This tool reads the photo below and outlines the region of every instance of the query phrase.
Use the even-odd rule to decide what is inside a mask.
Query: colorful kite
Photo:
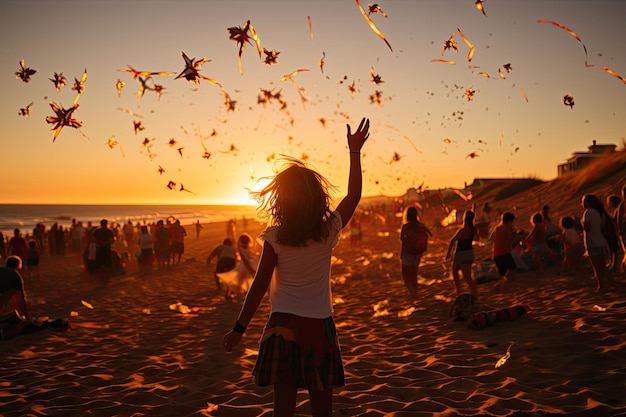
[[[362,7],[359,1],[360,0],[355,0],[358,7],[362,15],[374,33],[378,35],[387,45],[392,52],[393,52],[393,50],[391,46],[382,33],[376,26],[374,23]]]
[[[30,77],[35,74],[38,70],[27,67],[24,66],[24,59],[20,60],[20,70],[16,72],[15,71],[16,79],[20,79],[24,82],[27,83],[29,82],[31,78]]]
[[[70,126],[68,127],[78,128],[82,126],[82,122],[72,117],[72,113],[79,108],[79,104],[74,104],[66,110],[61,106],[53,102],[50,102],[50,106],[55,113],[55,116],[47,116],[46,119],[47,123],[55,123],[51,130],[54,130],[53,137],[53,143],[57,137],[64,126]]]
[[[579,36],[573,31],[569,28],[557,22],[541,19],[537,20],[538,23],[549,23],[558,27],[564,30],[576,39],[582,44],[585,54],[585,66],[588,67],[592,67],[595,65],[591,64],[588,64],[588,55],[586,46],[584,44]]]
[[[626,79],[624,78],[614,71],[605,66],[604,66],[601,68],[609,74],[614,76],[620,80],[625,84],[626,84]]]
[[[55,86],[57,93],[60,92],[61,87],[66,85],[67,81],[62,72],[60,73],[54,72],[54,77],[49,79]]]
[[[246,43],[250,43],[251,45],[250,39],[254,40],[256,44],[259,56],[260,59],[262,51],[259,38],[256,32],[252,26],[249,19],[243,27],[233,27],[227,28],[230,35],[229,39],[233,40],[239,45],[238,58],[239,70],[241,75],[243,75],[242,62],[241,60],[242,54],[245,49]],[[247,33],[250,32],[250,35]]]
[[[475,49],[475,47],[466,37],[458,27],[457,30],[459,34],[464,42],[470,49],[467,58],[468,62],[471,62],[472,60]]]

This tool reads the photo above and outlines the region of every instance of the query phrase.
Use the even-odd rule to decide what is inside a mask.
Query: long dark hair
[[[469,227],[472,232],[472,234],[474,234],[476,230],[474,222],[475,218],[475,214],[473,210],[469,210],[465,212],[464,217],[464,226]]]
[[[328,220],[331,216],[331,197],[330,193],[334,188],[321,174],[309,168],[301,161],[294,158],[284,157],[282,169],[275,175],[269,184],[259,191],[252,191],[251,195],[260,201],[259,214],[263,217],[269,217],[270,224],[278,227],[277,239],[279,243],[294,247],[306,246],[307,240],[320,241],[329,236]]]

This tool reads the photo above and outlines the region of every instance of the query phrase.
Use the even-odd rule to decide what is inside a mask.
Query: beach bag
[[[421,225],[417,225],[417,230],[411,228],[407,228],[407,233],[405,237],[405,251],[410,254],[420,254],[424,253],[427,249],[428,241],[428,233],[425,227]]]
[[[477,302],[477,298],[473,295],[468,293],[464,293],[459,295],[452,304],[450,308],[449,316],[456,321],[467,321],[471,317],[479,310],[479,306]]]

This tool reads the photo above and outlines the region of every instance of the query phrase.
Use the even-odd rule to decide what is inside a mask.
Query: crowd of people
[[[474,247],[478,243],[491,245],[491,260],[500,279],[495,288],[505,290],[514,284],[516,271],[533,269],[542,275],[547,265],[560,268],[558,272],[582,277],[590,267],[598,293],[616,290],[621,285],[616,278],[626,273],[626,185],[619,195],[613,194],[606,197],[606,209],[601,198],[593,194],[583,195],[581,202],[582,216],[563,215],[557,224],[551,218],[550,208],[547,204],[530,216],[530,233],[514,226],[515,214],[509,211],[502,213],[498,224],[492,225],[489,204],[485,203],[479,216],[474,205],[464,213],[463,224],[451,238],[445,257],[448,261],[452,257],[452,276],[457,294],[469,293],[478,298],[478,292],[472,266],[475,262]],[[407,235],[404,231],[408,225],[417,224],[415,217],[416,208],[411,205],[406,212],[406,222],[403,226],[400,238],[402,242],[402,267],[403,275],[410,297],[416,299],[416,278],[406,279],[407,266],[415,263],[415,254],[407,243]]]

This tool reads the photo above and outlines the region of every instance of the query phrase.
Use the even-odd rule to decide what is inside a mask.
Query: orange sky
[[[363,150],[364,195],[401,195],[410,187],[460,187],[478,177],[535,177],[552,180],[558,166],[574,151],[584,151],[594,140],[621,145],[624,134],[626,84],[601,69],[605,66],[626,75],[626,57],[623,53],[625,2],[610,1],[517,1],[486,3],[486,17],[469,1],[391,1],[379,4],[388,17],[375,13],[370,16],[390,43],[393,51],[372,31],[353,2],[211,1],[176,1],[82,2],[13,0],[0,3],[0,32],[6,41],[2,43],[0,121],[4,128],[0,151],[4,157],[0,172],[4,203],[251,203],[246,192],[259,178],[272,174],[272,159],[280,153],[306,159],[344,192],[347,181],[346,123],[357,124],[363,115],[372,119],[371,138]],[[166,90],[160,99],[152,90],[137,98],[139,82],[120,70],[131,66],[139,70],[181,72],[184,66],[181,54],[207,59],[200,72],[218,81],[236,105],[238,111],[227,111],[220,88],[203,80],[197,85],[171,76],[154,76],[147,85],[161,84]],[[264,48],[280,52],[275,65],[264,65],[252,43],[243,52],[243,75],[239,74],[236,43],[229,39],[228,27],[243,26],[249,18]],[[74,116],[82,122],[80,130],[65,126],[54,143],[46,116],[54,115],[50,101],[69,108],[77,93],[70,88],[87,68],[88,76]],[[280,93],[288,105],[282,110],[276,99],[264,106],[257,101],[260,88]],[[38,71],[27,84],[14,77],[21,59]],[[57,93],[51,80],[54,72],[63,73],[69,83]],[[442,45],[454,33],[460,52],[442,51]],[[581,41],[555,25],[536,22],[540,19],[556,21],[572,29]],[[471,64],[467,60],[468,49],[458,29],[476,46]],[[306,69],[292,78],[297,85],[279,79],[297,69]],[[575,97],[573,109],[562,104],[565,93]],[[141,120],[146,129],[135,134],[132,122]],[[114,85],[118,79],[126,83],[119,98]],[[17,114],[32,101],[29,117]],[[382,78],[383,83],[373,84],[370,71]],[[378,91],[383,99],[378,105],[370,99]],[[474,99],[469,102],[463,92],[474,89]],[[435,62],[431,59],[455,60],[455,65]],[[118,144],[111,150],[106,143],[111,136]],[[140,144],[146,139],[151,143],[150,152]],[[209,159],[202,158],[204,147],[212,154]],[[353,96],[348,88],[353,82],[357,93]],[[313,39],[306,19],[311,16]],[[301,104],[297,86],[307,101]],[[176,184],[172,191],[166,187],[170,180]],[[585,67],[585,46],[590,65]],[[512,72],[502,70],[510,62]],[[466,158],[474,151],[478,158]]]

